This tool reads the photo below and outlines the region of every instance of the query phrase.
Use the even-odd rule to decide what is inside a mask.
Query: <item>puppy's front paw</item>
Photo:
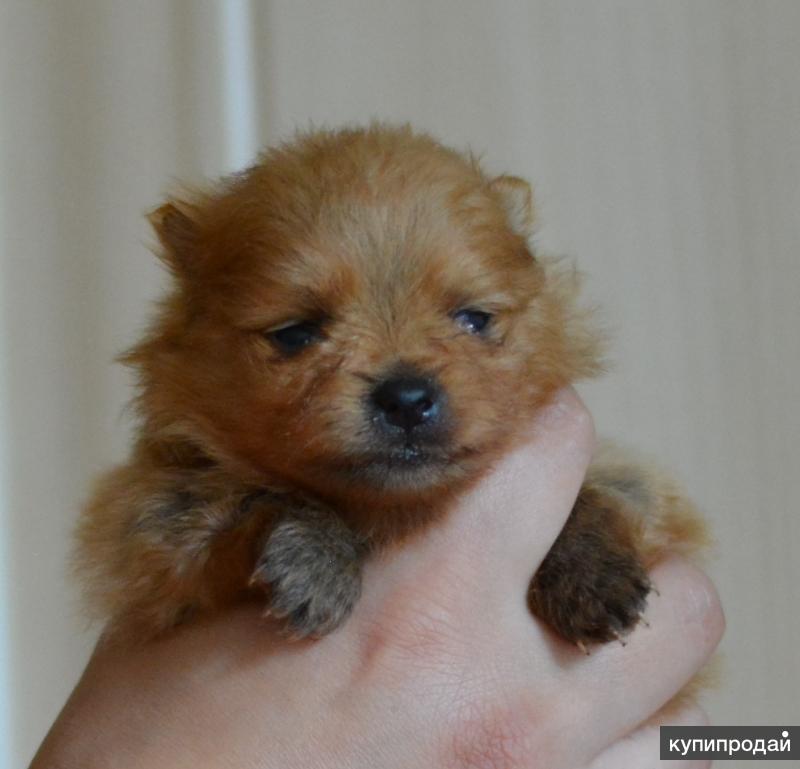
[[[277,618],[286,619],[289,633],[293,638],[320,637],[334,630],[348,617],[361,592],[361,566],[364,548],[344,525],[332,516],[311,514],[301,517],[292,517],[280,522],[270,534],[250,582],[268,587],[270,595],[270,614]]]
[[[584,488],[566,525],[531,582],[528,597],[530,609],[565,638],[583,648],[588,644],[620,639],[639,623],[652,585],[634,546],[627,519],[619,513],[617,501]]]
[[[545,561],[530,587],[529,601],[534,613],[547,622],[564,638],[582,647],[591,643],[599,643],[621,638],[639,623],[652,585],[644,569],[635,557],[615,554],[610,557],[593,557],[590,563],[583,562],[574,573],[568,573],[559,568],[550,568]]]

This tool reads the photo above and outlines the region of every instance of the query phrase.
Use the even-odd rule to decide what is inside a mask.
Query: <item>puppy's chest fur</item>
[[[140,437],[128,461],[102,478],[79,523],[76,559],[91,610],[121,643],[150,638],[199,613],[219,611],[244,598],[258,596],[293,637],[324,635],[345,621],[360,594],[362,564],[377,547],[398,546],[446,512],[513,442],[516,428],[534,415],[558,388],[599,371],[597,335],[575,302],[575,275],[538,257],[529,246],[534,211],[529,186],[513,176],[488,177],[474,160],[409,129],[377,126],[307,134],[265,153],[253,167],[205,192],[167,202],[150,216],[174,282],[145,338],[125,358],[139,374]],[[637,626],[650,590],[648,567],[671,552],[694,553],[706,542],[703,524],[690,503],[668,478],[609,449],[598,455],[558,541],[532,579],[527,600],[534,613],[578,646],[620,638]]]

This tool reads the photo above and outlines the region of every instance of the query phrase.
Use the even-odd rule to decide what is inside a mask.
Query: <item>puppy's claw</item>
[[[580,652],[586,656],[590,656],[590,652],[588,648],[584,642],[580,640],[576,641],[576,645]]]

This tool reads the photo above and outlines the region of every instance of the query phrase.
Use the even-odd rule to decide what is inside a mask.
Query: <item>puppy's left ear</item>
[[[498,198],[506,213],[510,226],[515,233],[525,238],[531,234],[535,217],[535,213],[532,190],[530,184],[525,180],[515,176],[502,175],[493,179],[489,184],[489,188]]]
[[[191,270],[193,264],[198,243],[198,229],[195,220],[196,212],[190,204],[175,199],[171,199],[146,215],[148,220],[156,233],[163,248],[162,257],[170,267],[179,271]]]

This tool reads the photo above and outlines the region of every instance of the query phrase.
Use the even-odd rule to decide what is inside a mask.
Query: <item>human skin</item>
[[[286,641],[257,606],[244,606],[226,614],[186,625],[173,635],[132,650],[99,645],[82,678],[34,760],[31,769],[133,768],[302,769],[644,769],[674,765],[658,761],[658,724],[704,724],[705,716],[697,707],[657,714],[709,657],[722,635],[725,620],[714,587],[703,573],[680,559],[662,562],[651,574],[658,593],[651,594],[646,619],[626,640],[593,648],[587,657],[530,616],[525,599],[528,582],[563,525],[583,479],[594,442],[591,418],[572,390],[564,390],[537,418],[526,444],[509,455],[433,529],[369,562],[361,601],[344,627],[319,641]],[[691,769],[709,764],[682,761],[673,766]]]

